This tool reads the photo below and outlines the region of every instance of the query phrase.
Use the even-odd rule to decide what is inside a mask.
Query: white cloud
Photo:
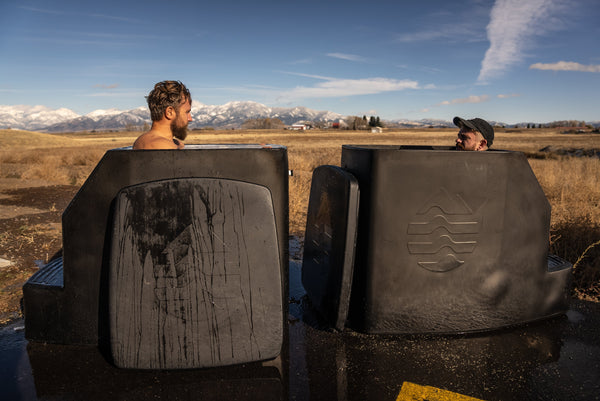
[[[400,34],[396,36],[396,41],[403,43],[423,42],[443,40],[451,42],[461,41],[472,42],[477,42],[485,39],[478,29],[474,26],[472,21],[461,23],[454,23],[446,25],[438,25],[432,29]]]
[[[481,84],[490,79],[501,75],[510,67],[523,59],[524,50],[531,45],[534,36],[540,36],[552,29],[556,29],[557,25],[552,17],[562,9],[563,0],[496,0],[490,15],[490,21],[487,27],[487,33],[490,45],[483,59],[478,79]]]
[[[356,55],[340,53],[328,53],[327,56],[344,60],[351,61],[363,62],[367,60],[366,59],[360,56]]]
[[[469,103],[480,103],[485,102],[489,100],[489,96],[487,95],[482,95],[478,96],[472,95],[466,98],[461,98],[455,99],[448,101],[443,101],[438,105],[466,104]]]
[[[310,78],[329,81],[331,80],[335,80],[335,78],[331,77],[317,75],[311,74],[300,73],[285,71],[275,71],[286,74],[293,75]]]
[[[54,10],[44,9],[35,7],[25,6],[19,6],[19,8],[26,10],[35,12],[39,13],[50,14],[59,15],[63,15],[66,13]]]
[[[303,64],[310,64],[312,63],[312,59],[308,58],[303,58],[305,59],[300,59],[292,61],[291,60],[288,64],[292,65]]]
[[[128,98],[132,97],[137,98],[143,98],[146,94],[139,92],[117,92],[109,91],[111,92],[106,92],[90,93],[82,95],[82,96],[89,97],[113,97],[118,98],[116,97]]]
[[[558,61],[560,62],[546,64],[542,63],[537,63],[533,64],[528,68],[533,69],[545,70],[558,71],[570,71],[585,72],[600,73],[600,65],[584,65],[576,62]]]
[[[355,79],[331,79],[325,82],[320,83],[312,87],[297,87],[281,94],[279,98],[288,99],[299,99],[314,98],[351,96],[373,94],[419,88],[418,82],[409,80],[400,80],[375,77],[377,78]]]
[[[82,16],[95,18],[111,20],[124,22],[133,23],[139,23],[142,21],[140,20],[126,17],[122,17],[113,15],[99,14],[79,14]]]
[[[115,89],[119,87],[120,85],[116,83],[112,84],[98,84],[94,85],[94,88],[109,89]]]
[[[498,93],[497,98],[502,99],[504,99],[516,97],[520,97],[522,95],[518,94],[499,94]]]
[[[69,15],[81,17],[85,17],[101,19],[105,19],[124,22],[133,23],[137,23],[141,22],[141,20],[124,17],[113,15],[102,14],[94,13],[82,13],[66,12],[54,10],[40,8],[27,6],[19,6],[19,8],[30,11],[39,13],[57,15]]]
[[[139,23],[143,21],[137,19],[126,17],[122,17],[115,15],[102,14],[90,13],[78,13],[66,11],[62,11],[52,10],[46,8],[42,8],[26,6],[19,6],[21,9],[38,13],[45,14],[57,15],[66,16],[72,16],[88,18],[93,18],[116,21],[134,23]]]

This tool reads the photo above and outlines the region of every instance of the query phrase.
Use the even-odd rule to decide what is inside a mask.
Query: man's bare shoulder
[[[169,139],[162,136],[151,131],[147,132],[148,133],[143,134],[137,138],[133,145],[133,150],[146,149],[175,149],[182,148],[181,144],[176,143],[173,139]]]

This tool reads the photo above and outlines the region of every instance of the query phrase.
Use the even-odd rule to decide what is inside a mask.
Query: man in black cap
[[[489,149],[493,143],[494,135],[494,131],[491,125],[486,121],[480,118],[476,118],[467,120],[456,116],[453,120],[454,124],[460,128],[456,141],[456,150],[477,151],[484,151]]]

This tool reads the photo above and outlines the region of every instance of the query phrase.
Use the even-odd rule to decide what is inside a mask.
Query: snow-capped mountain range
[[[69,132],[99,130],[118,130],[130,127],[140,127],[151,124],[149,109],[144,107],[124,111],[115,109],[97,110],[85,115],[79,115],[73,111],[65,108],[55,110],[42,106],[10,106],[0,105],[0,130],[8,128],[49,132]],[[332,122],[345,118],[341,114],[325,111],[316,111],[305,107],[283,108],[272,108],[259,103],[248,101],[235,101],[220,105],[207,105],[199,103],[193,103],[191,112],[193,120],[190,124],[189,128],[213,127],[218,128],[239,128],[246,120],[260,118],[279,118],[285,125],[290,125],[300,121],[309,121]]]
[[[40,130],[45,128],[45,127],[71,120],[79,117],[79,115],[73,111],[65,108],[61,108],[56,110],[51,109],[44,106],[26,106],[22,105],[10,106],[6,106],[0,105],[0,128],[10,128],[32,130]]]
[[[64,108],[56,109],[51,109],[45,106],[5,105],[0,105],[0,130],[9,128],[45,132],[65,132],[119,130],[135,128],[140,129],[151,125],[150,114],[146,106],[124,111],[116,109],[97,110],[84,115],[80,115],[69,109]],[[280,107],[270,107],[256,102],[246,101],[235,101],[220,105],[210,105],[194,102],[192,108],[192,115],[193,121],[189,124],[190,129],[206,127],[223,128],[238,128],[249,119],[264,118],[278,118],[287,126],[301,121],[319,122],[323,123],[336,122],[345,118],[342,114],[328,111],[318,111],[303,107],[284,108]],[[411,128],[434,127],[454,127],[452,121],[429,119],[423,119],[418,121],[402,120],[382,121],[386,127]],[[493,125],[512,127],[527,127],[529,123],[522,123],[510,125],[495,121],[488,121]],[[596,121],[586,123],[595,127],[600,127],[600,122]]]

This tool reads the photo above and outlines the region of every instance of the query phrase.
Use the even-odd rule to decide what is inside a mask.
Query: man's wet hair
[[[161,120],[165,112],[168,107],[173,107],[178,114],[180,106],[188,99],[191,106],[192,101],[190,93],[183,83],[179,81],[163,81],[156,84],[153,89],[146,98],[150,110],[152,122]]]

